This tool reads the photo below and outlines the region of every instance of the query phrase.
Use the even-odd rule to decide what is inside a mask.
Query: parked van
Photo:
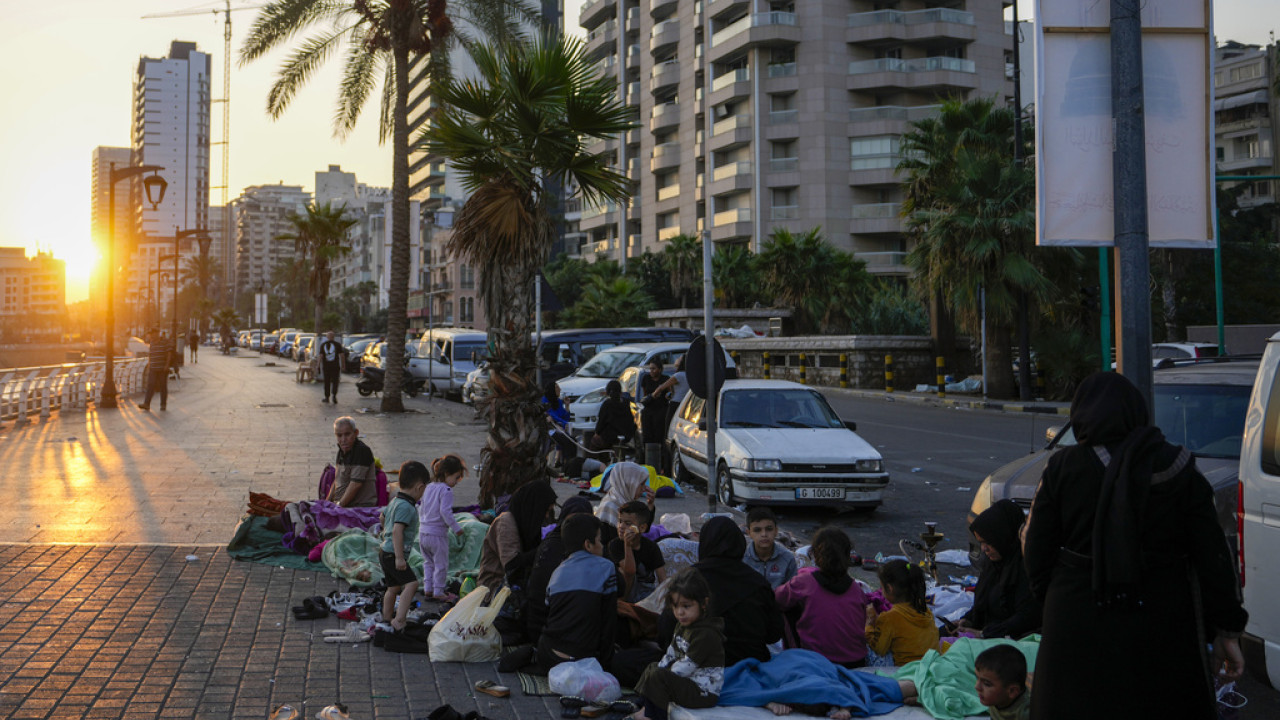
[[[439,367],[433,366],[430,371],[434,391],[460,398],[469,373],[476,369],[477,364],[488,355],[487,334],[471,328],[446,327],[426,330],[418,341],[418,355],[424,358],[428,356],[427,346],[432,343],[437,351],[432,355],[443,360]]]
[[[537,352],[544,369],[543,374],[544,381],[560,379],[574,372],[601,350],[612,348],[627,343],[641,343],[691,341],[695,335],[690,329],[657,327],[653,328],[609,328],[569,329],[544,331]]]
[[[1280,545],[1280,332],[1269,339],[1256,377],[1246,418],[1239,470],[1238,535],[1239,570],[1245,606],[1249,613],[1249,621],[1241,643],[1246,657],[1246,668],[1275,688],[1280,688],[1280,584],[1280,568],[1273,554]]]

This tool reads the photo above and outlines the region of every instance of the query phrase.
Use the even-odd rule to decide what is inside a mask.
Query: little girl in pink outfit
[[[428,485],[418,507],[420,527],[419,541],[424,559],[424,591],[428,598],[449,602],[457,601],[457,596],[445,590],[449,559],[449,531],[462,535],[464,531],[453,516],[453,489],[465,474],[466,464],[459,456],[451,454],[435,459],[431,465],[433,480]]]

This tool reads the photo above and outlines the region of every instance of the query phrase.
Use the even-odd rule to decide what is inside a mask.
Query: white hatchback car
[[[717,414],[716,459],[711,465],[717,474],[719,500],[728,506],[740,501],[750,505],[828,505],[874,509],[883,502],[883,492],[889,480],[881,454],[854,432],[855,424],[843,422],[817,390],[792,382],[768,380],[728,380],[722,390]],[[679,478],[692,474],[706,479],[709,475],[706,449],[706,426],[702,419],[704,400],[689,393],[679,407],[670,429],[674,474]]]

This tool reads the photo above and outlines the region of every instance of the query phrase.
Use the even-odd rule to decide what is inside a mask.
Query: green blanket
[[[920,703],[937,720],[960,720],[966,716],[987,715],[987,709],[978,700],[975,689],[976,679],[974,663],[977,656],[986,649],[998,644],[1012,644],[1022,651],[1027,660],[1028,672],[1033,672],[1040,639],[1037,634],[1023,641],[1015,641],[1004,639],[982,639],[962,638],[956,641],[945,654],[930,649],[921,660],[902,666],[894,676],[897,680],[911,680],[916,684]]]
[[[227,554],[234,559],[261,563],[294,569],[326,572],[327,568],[322,563],[308,562],[306,555],[299,555],[282,544],[282,534],[266,528],[267,517],[245,516],[241,520],[226,548]]]
[[[475,577],[478,573],[484,537],[488,531],[489,525],[478,520],[471,513],[456,513],[454,517],[464,531],[461,536],[451,533],[449,537],[449,557],[448,580],[461,582],[463,578],[468,576]]]

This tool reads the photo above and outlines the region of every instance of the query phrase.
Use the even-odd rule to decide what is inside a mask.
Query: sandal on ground
[[[582,717],[591,718],[595,718],[604,715],[610,711],[610,707],[609,703],[596,701],[582,707],[580,711]]]
[[[300,712],[295,708],[289,705],[281,705],[274,709],[268,720],[298,720],[301,716]]]
[[[328,629],[323,632],[324,642],[329,643],[344,643],[348,642],[355,643],[365,642],[370,640],[371,636],[363,630],[355,623],[351,623],[344,629]]]
[[[316,720],[350,720],[346,706],[340,703],[336,703],[320,710],[315,716]]]
[[[560,703],[562,707],[561,718],[576,718],[581,717],[581,709],[588,704],[588,701],[578,696],[561,696]]]
[[[478,692],[500,698],[504,698],[510,696],[510,689],[491,680],[479,680],[474,685],[474,689]]]

